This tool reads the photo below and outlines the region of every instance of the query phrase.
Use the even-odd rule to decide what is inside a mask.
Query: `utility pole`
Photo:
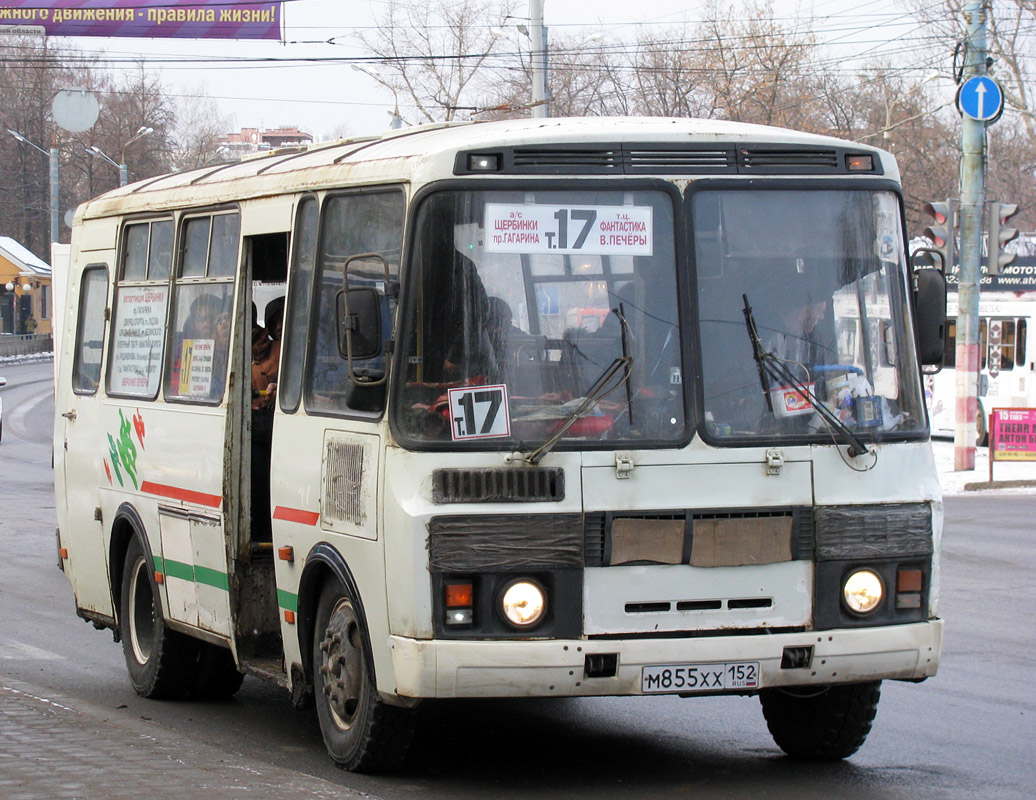
[[[532,48],[532,104],[531,114],[533,118],[545,118],[549,116],[549,100],[547,93],[546,65],[547,61],[547,45],[545,31],[543,24],[543,10],[544,0],[530,0],[529,4],[530,12],[530,40]]]
[[[954,469],[958,471],[973,470],[975,466],[976,435],[976,418],[978,411],[978,382],[981,360],[979,344],[979,301],[982,213],[984,204],[985,140],[986,121],[963,114],[962,131],[960,230],[960,278],[958,294],[959,306],[956,329],[956,396]],[[986,74],[986,4],[990,0],[967,0],[965,5],[966,39],[964,80]]]

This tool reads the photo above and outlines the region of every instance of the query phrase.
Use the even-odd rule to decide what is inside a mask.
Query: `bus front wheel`
[[[122,578],[120,630],[124,653],[132,686],[138,695],[152,699],[170,699],[186,694],[198,656],[197,642],[189,637],[169,629],[162,618],[152,566],[139,540],[134,536],[127,550]]]
[[[328,753],[340,768],[358,772],[382,771],[395,766],[405,757],[413,731],[413,714],[404,709],[390,706],[380,699],[374,683],[364,625],[351,598],[335,580],[324,586],[318,606],[313,642],[314,688],[319,723]]]
[[[880,696],[880,681],[829,686],[763,690],[760,695],[764,715],[770,732],[777,745],[791,757],[808,760],[837,760],[849,757],[862,746],[871,728]]]

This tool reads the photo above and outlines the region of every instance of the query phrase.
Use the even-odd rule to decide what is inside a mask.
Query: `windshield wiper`
[[[746,323],[768,408],[772,412],[773,408],[769,382],[771,376],[782,385],[793,387],[806,401],[831,429],[840,433],[851,457],[867,454],[868,450],[862,440],[803,383],[796,378],[783,362],[773,353],[764,347],[759,336],[751,307],[747,298],[747,294],[743,294],[744,312]]]
[[[747,298],[747,294],[743,294],[744,309],[743,311],[749,336],[753,347],[753,355],[756,361],[762,387],[768,411],[772,412],[773,408],[768,376],[765,364],[765,356],[768,352],[763,346],[758,333],[752,310]]]
[[[559,429],[539,447],[523,458],[525,462],[536,465],[578,420],[590,412],[607,396],[624,384],[627,388],[627,403],[629,414],[632,421],[632,396],[629,390],[630,379],[632,375],[633,357],[628,351],[628,343],[626,337],[626,328],[628,324],[620,310],[621,306],[612,310],[618,317],[622,326],[622,347],[623,355],[614,359],[592,385],[580,404],[567,416]],[[622,375],[620,380],[612,385],[608,385],[621,371]]]

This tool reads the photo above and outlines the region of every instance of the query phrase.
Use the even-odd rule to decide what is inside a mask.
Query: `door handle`
[[[75,421],[77,417],[77,413],[75,409],[71,410],[63,413],[61,416],[71,421]]]

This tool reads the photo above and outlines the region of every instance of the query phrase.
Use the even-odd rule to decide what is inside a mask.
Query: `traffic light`
[[[956,242],[956,210],[957,202],[951,199],[944,202],[930,202],[925,204],[924,211],[934,219],[934,223],[925,229],[923,235],[934,243],[934,249],[942,259],[942,269],[947,273],[951,271],[956,262],[955,258]]]
[[[994,202],[990,204],[990,220],[988,238],[988,273],[993,275],[1000,274],[1001,268],[1010,264],[1016,259],[1017,255],[1013,253],[1004,253],[1003,249],[1006,244],[1016,238],[1019,232],[1017,228],[1005,227],[1005,223],[1018,212],[1018,205],[1014,204]]]

